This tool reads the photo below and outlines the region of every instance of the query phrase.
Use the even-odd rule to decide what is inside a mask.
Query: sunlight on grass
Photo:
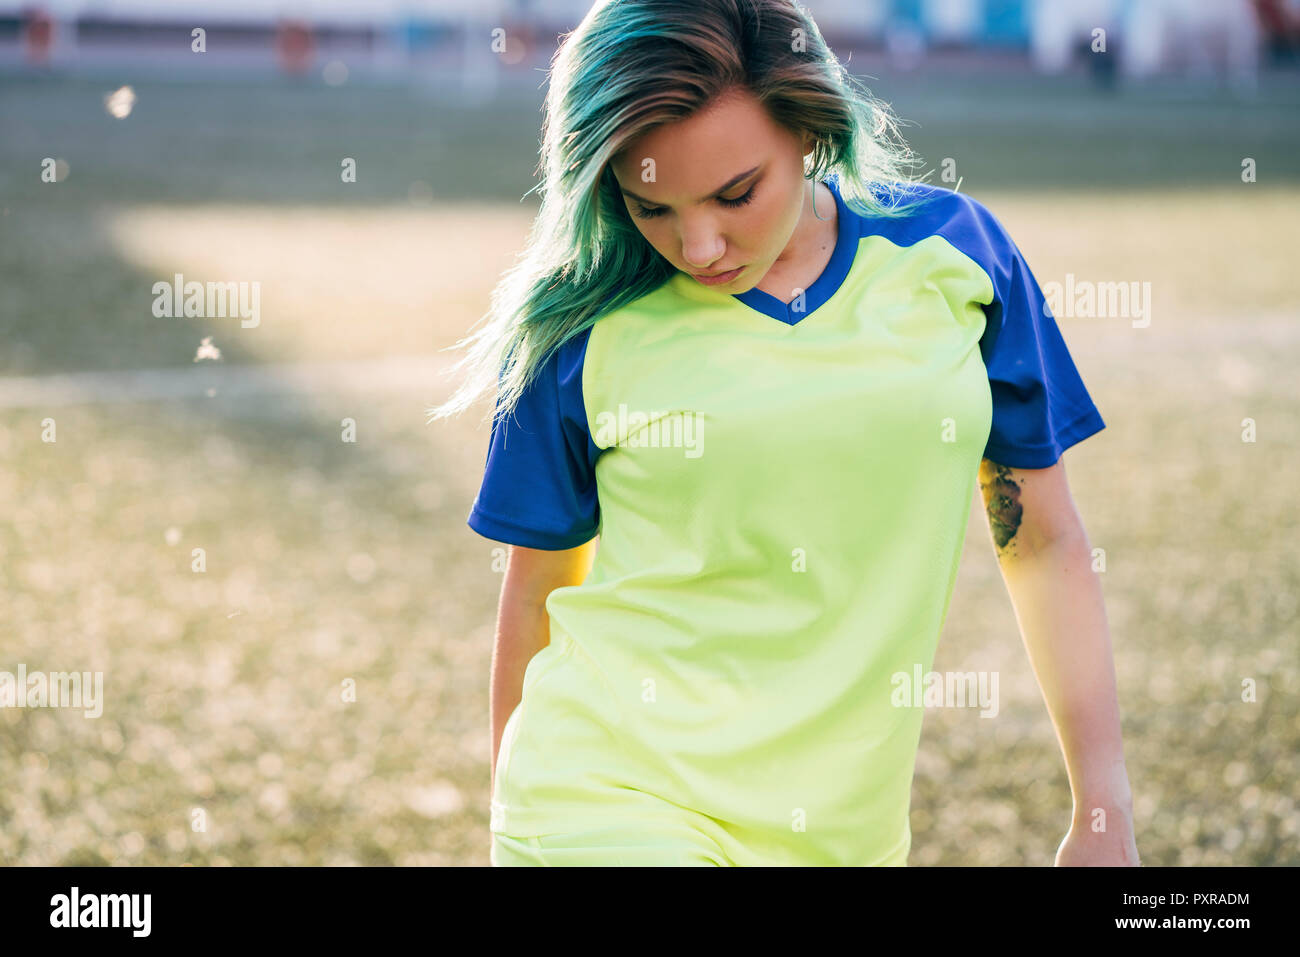
[[[372,207],[356,209],[138,205],[104,212],[101,223],[119,256],[142,272],[169,283],[177,272],[190,282],[261,282],[261,324],[242,329],[237,319],[165,319],[199,324],[218,338],[236,336],[242,348],[264,360],[345,359],[432,352],[452,343],[487,310],[491,286],[522,247],[532,217],[528,209],[491,205],[421,209]]]
[[[1094,281],[1151,281],[1157,319],[1175,323],[1189,317],[1247,317],[1252,313],[1300,313],[1300,296],[1296,295],[1294,258],[1300,212],[1300,187],[1238,184],[1231,187],[1199,190],[1051,193],[1017,191],[977,194],[1007,228],[1041,283],[1063,280],[1066,272]]]

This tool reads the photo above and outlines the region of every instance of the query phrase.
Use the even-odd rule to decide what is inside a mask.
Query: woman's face
[[[758,284],[777,260],[788,261],[793,238],[805,216],[811,218],[811,182],[804,178],[804,157],[812,148],[810,137],[793,133],[773,121],[751,92],[737,87],[685,120],[658,127],[633,141],[610,162],[632,220],[654,249],[676,268],[693,275],[716,275],[740,267],[740,273],[724,282],[708,284],[734,294],[746,291]]]

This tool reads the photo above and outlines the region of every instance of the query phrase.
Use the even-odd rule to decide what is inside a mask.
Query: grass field
[[[500,575],[492,570],[493,545],[464,526],[487,451],[483,412],[427,427],[423,412],[451,387],[438,381],[410,394],[215,395],[162,403],[0,407],[0,669],[104,671],[104,716],[54,709],[0,710],[0,864],[487,864],[488,668]],[[1005,221],[1040,280],[1150,281],[1153,319],[1146,329],[1122,319],[1061,318],[1062,330],[1108,428],[1065,455],[1074,495],[1094,545],[1107,551],[1107,594],[1141,856],[1148,865],[1300,864],[1295,783],[1300,747],[1296,474],[1300,474],[1300,299],[1293,288],[1300,193],[1300,91],[1270,85],[1254,104],[1167,90],[1102,95],[1068,81],[926,77],[882,82],[878,88],[914,126],[910,140],[931,165],[953,156],[964,185]],[[485,310],[493,281],[514,258],[530,224],[540,90],[465,112],[396,90],[237,82],[222,86],[138,81],[136,111],[120,122],[103,112],[104,82],[0,76],[0,376],[191,367],[200,337],[211,335],[230,365],[432,353],[456,341]],[[1001,710],[993,721],[968,708],[927,714],[913,790],[911,864],[1048,864],[1070,821],[1066,775],[979,512],[975,512],[935,669],[1000,672]],[[262,323],[153,317],[151,285],[173,275],[261,282]],[[39,181],[45,156],[68,163],[66,182]],[[343,156],[358,158],[358,183],[339,183]],[[1257,159],[1258,183],[1239,180],[1245,156]],[[357,442],[339,441],[343,418],[357,421]],[[1256,420],[1258,441],[1242,442],[1242,419]],[[192,548],[205,549],[206,573],[191,571]],[[1241,702],[1243,679],[1257,683],[1258,701]],[[41,441],[45,418],[55,419],[57,442]]]

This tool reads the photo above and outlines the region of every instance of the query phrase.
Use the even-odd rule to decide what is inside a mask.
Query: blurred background
[[[0,864],[488,864],[488,679],[502,552],[464,525],[485,464],[488,409],[428,426],[424,414],[455,386],[441,374],[522,245],[531,222],[545,74],[558,38],[585,14],[587,2],[73,0],[0,6],[0,670],[104,672],[103,715],[69,709],[0,707]],[[846,67],[894,108],[933,182],[979,197],[1006,225],[1044,286],[1145,289],[1143,313],[1065,307],[1056,318],[1108,428],[1065,455],[1074,495],[1104,568],[1140,854],[1147,865],[1298,864],[1298,522],[1300,303],[1295,284],[1300,183],[1300,3],[1169,0],[809,0],[806,5]],[[911,865],[1049,865],[1072,812],[1065,770],[991,548],[982,510],[975,509],[935,669],[1000,673],[1000,714],[941,708],[927,713],[913,785]],[[187,317],[165,290],[189,282],[230,284],[226,313]]]

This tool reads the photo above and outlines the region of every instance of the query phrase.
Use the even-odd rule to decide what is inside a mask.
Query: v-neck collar
[[[793,303],[787,303],[772,295],[755,287],[741,294],[731,294],[731,298],[763,314],[793,326],[822,306],[840,287],[851,269],[859,243],[860,226],[856,215],[848,209],[839,193],[837,174],[832,174],[823,181],[831,191],[837,208],[837,235],[836,246],[828,263],[816,280],[804,292],[802,304],[797,298]]]

